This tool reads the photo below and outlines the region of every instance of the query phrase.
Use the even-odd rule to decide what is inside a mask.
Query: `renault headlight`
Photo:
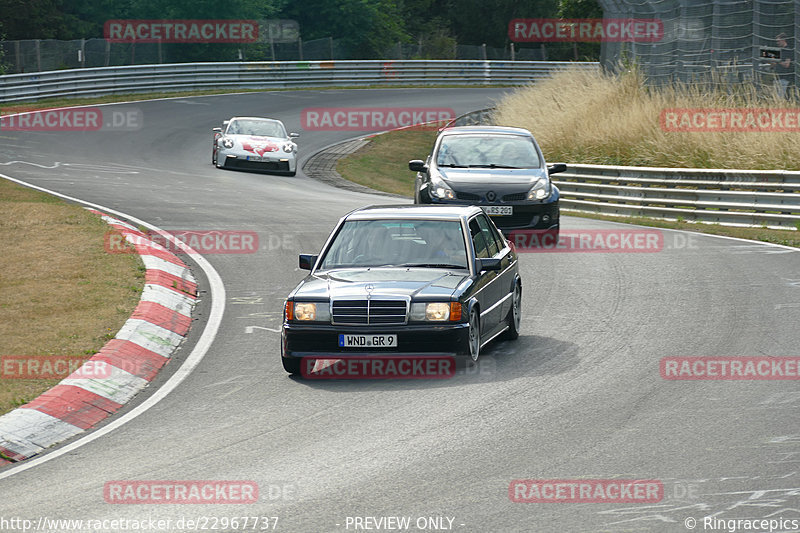
[[[527,197],[528,200],[541,200],[545,198],[550,195],[549,180],[544,178],[540,178],[529,191]]]
[[[432,178],[429,186],[430,194],[432,197],[440,199],[455,199],[455,193],[442,179],[433,177]]]

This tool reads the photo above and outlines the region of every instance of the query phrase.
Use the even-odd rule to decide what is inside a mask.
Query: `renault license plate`
[[[485,213],[491,216],[509,216],[513,215],[513,206],[481,206]]]

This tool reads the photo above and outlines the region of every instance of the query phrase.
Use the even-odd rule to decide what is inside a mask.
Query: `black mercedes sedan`
[[[516,252],[482,209],[472,206],[406,206],[370,206],[350,212],[340,220],[318,255],[300,254],[299,267],[311,271],[289,295],[285,303],[281,337],[281,353],[284,369],[290,373],[300,373],[302,358],[331,358],[397,356],[466,356],[475,362],[486,344],[502,334],[510,340],[519,336],[522,288]]]
[[[409,162],[409,169],[418,173],[415,180],[415,204],[469,204],[481,206],[501,230],[532,229],[559,232],[559,190],[550,180],[550,174],[566,171],[567,166],[561,162],[546,166],[542,152],[532,134],[526,129],[500,126],[460,126],[444,128],[438,135],[427,161],[413,160]]]

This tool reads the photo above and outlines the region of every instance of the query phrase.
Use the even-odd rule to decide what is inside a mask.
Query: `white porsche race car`
[[[219,168],[264,170],[292,176],[296,174],[297,146],[292,140],[300,136],[296,133],[287,133],[284,125],[280,120],[260,117],[234,117],[224,122],[222,128],[213,128],[214,136],[212,152],[212,163]]]

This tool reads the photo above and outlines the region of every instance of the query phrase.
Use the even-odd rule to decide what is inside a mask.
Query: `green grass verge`
[[[425,159],[430,152],[436,135],[436,131],[398,131],[377,136],[358,151],[340,160],[337,165],[337,171],[346,179],[382,191],[413,197],[413,187],[415,174],[407,169],[407,162],[412,159]],[[621,217],[562,210],[563,213],[573,216],[663,228],[675,229],[747,239],[796,247],[800,247],[800,231],[792,230],[776,230],[764,228],[747,228],[678,221],[671,221],[642,217]]]
[[[104,237],[110,228],[100,218],[84,209],[44,193],[0,179],[0,279],[0,360],[9,355],[31,357],[33,362],[41,362],[40,356],[86,359],[99,350],[119,329],[130,316],[138,302],[144,283],[144,266],[137,254],[106,253]],[[0,414],[26,403],[57,383],[59,379],[20,379],[11,362],[9,373],[4,365],[0,371]]]

